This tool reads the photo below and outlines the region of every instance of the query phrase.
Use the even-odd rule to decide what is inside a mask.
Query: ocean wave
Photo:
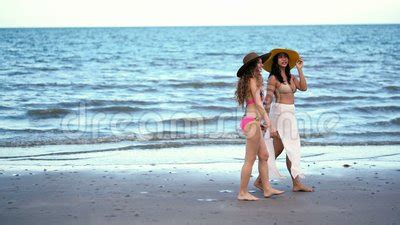
[[[378,126],[386,126],[390,127],[396,125],[400,125],[400,117],[386,121],[380,121],[368,123],[365,125]]]
[[[340,101],[355,100],[369,100],[373,99],[376,101],[391,99],[400,99],[400,96],[390,95],[381,95],[379,96],[375,95],[371,95],[355,96],[350,95],[346,96],[336,96],[332,98],[332,99]],[[325,99],[327,100],[330,98],[327,96],[329,98]]]
[[[0,105],[0,110],[6,110],[13,109],[11,107],[3,106]]]
[[[116,113],[126,113],[137,112],[145,110],[144,108],[139,107],[121,106],[110,106],[106,107],[92,108],[88,109],[88,111],[99,112]]]
[[[201,145],[207,145],[218,142],[227,144],[234,143],[245,143],[245,139],[241,132],[191,133],[187,133],[183,131],[165,131],[142,134],[133,133],[117,135],[110,135],[106,133],[101,133],[94,137],[89,133],[79,131],[67,131],[56,129],[41,130],[31,129],[6,129],[2,128],[0,132],[10,132],[17,134],[29,133],[29,136],[16,136],[4,139],[0,139],[0,147],[21,147],[47,145],[93,144],[108,143],[113,143],[129,141],[142,144],[141,148],[152,148],[155,146],[182,146],[191,145],[192,142]],[[395,137],[400,137],[400,132],[394,131],[367,131],[343,133],[335,132],[315,132],[311,131],[307,132],[301,131],[300,134],[303,144],[308,145],[349,145],[372,144],[377,145],[396,144],[400,142]],[[219,121],[217,117],[206,118],[211,122]],[[197,121],[197,118],[185,118],[191,121]],[[234,116],[224,118],[226,119],[236,119]],[[399,118],[392,120],[399,124]],[[173,120],[167,120],[163,122],[173,122]],[[176,142],[174,145],[169,142]],[[349,142],[345,143],[347,139]],[[152,144],[151,146],[145,146]]]
[[[214,105],[193,105],[195,106],[191,106],[191,109],[200,110],[205,110],[209,111],[210,110],[214,111],[227,112],[232,112],[238,109],[236,108],[238,107],[231,107],[219,105],[218,106]]]
[[[370,141],[357,141],[347,142],[343,141],[337,142],[328,142],[312,141],[314,142],[308,141],[301,141],[301,145],[304,146],[366,146],[370,145],[374,146],[394,145],[400,145],[400,141],[374,141],[368,140]]]
[[[350,63],[343,60],[327,60],[327,61],[321,64],[314,66],[314,68],[319,69],[317,68],[322,68],[326,69],[331,68],[340,68],[345,67],[347,69],[353,69],[358,68],[359,65]],[[359,62],[353,62],[356,63],[361,63]]]
[[[180,82],[182,83],[166,84],[166,86],[170,86],[176,88],[192,88],[197,89],[206,88],[210,88],[229,87],[235,87],[236,84],[232,82]]]
[[[368,99],[372,97],[364,96],[350,96],[352,95],[344,96],[330,96],[324,95],[326,96],[316,96],[302,97],[298,98],[301,99],[305,101],[318,102],[323,102],[340,101],[353,100]]]
[[[66,132],[61,136],[45,136],[45,135],[38,137],[30,137],[26,138],[21,136],[5,139],[0,140],[0,147],[28,147],[50,145],[75,145],[94,144],[109,143],[113,143],[125,141],[139,141],[138,137],[135,134],[118,137],[119,136],[105,136],[94,138],[90,136],[84,136],[79,132],[75,135],[78,138],[71,137],[73,132]]]
[[[61,108],[51,108],[47,109],[32,109],[27,111],[27,116],[34,118],[43,118],[41,119],[48,118],[58,118],[66,115],[72,112],[72,111],[67,109]]]
[[[145,144],[139,143],[131,144],[120,147],[96,149],[85,150],[67,151],[62,151],[31,154],[14,155],[0,156],[0,159],[11,160],[68,160],[68,158],[64,158],[66,156],[71,156],[107,152],[125,151],[140,150],[149,150],[156,149],[158,150],[168,148],[180,148],[192,146],[210,146],[233,145],[245,145],[245,138],[237,138],[235,139],[195,139],[181,140],[153,141],[149,141]],[[301,142],[302,146],[356,146],[379,145],[400,145],[400,141],[368,141],[342,142],[310,141],[306,141],[302,140]],[[41,158],[39,157],[53,157],[51,158]],[[56,158],[62,156],[63,158]]]
[[[304,133],[306,132],[300,132],[300,137],[310,139],[315,138],[319,140],[322,140],[319,138],[334,137],[364,137],[368,139],[368,138],[373,137],[383,137],[396,136],[400,136],[400,131],[363,131],[343,132],[337,132],[333,131],[331,132],[310,132]]]
[[[132,145],[129,145],[131,146],[113,148],[105,149],[84,150],[82,151],[67,151],[55,152],[40,154],[31,154],[21,155],[5,156],[1,156],[0,159],[16,159],[21,158],[40,157],[56,156],[75,155],[80,154],[95,153],[104,152],[115,151],[119,151],[132,149],[132,148],[136,146]]]
[[[9,115],[4,114],[0,114],[0,118],[3,119],[18,120],[22,120],[27,118],[25,113],[21,114]]]
[[[391,96],[387,98],[392,99],[394,99],[399,100],[400,98],[400,96]]]
[[[231,97],[219,97],[214,101],[219,102],[225,102],[223,103],[230,102],[236,102],[236,98],[233,96]]]
[[[321,138],[337,135],[339,135],[339,133],[335,132],[311,132],[313,131],[309,132],[301,132],[301,131],[299,132],[300,138],[304,139],[305,138],[309,139],[312,138]]]
[[[135,148],[144,150],[149,149],[154,149],[173,148],[178,148],[192,146],[199,146],[220,145],[228,145],[245,144],[245,140],[243,139],[229,139],[225,140],[217,139],[198,139],[200,140],[196,140],[181,142],[165,142],[155,143],[147,145],[138,146]]]
[[[400,106],[396,106],[390,105],[392,106],[362,106],[350,108],[352,109],[360,112],[367,113],[384,112],[399,112],[400,110]]]
[[[92,137],[90,133],[86,134],[82,132],[71,132],[65,131],[62,135],[58,136],[50,135],[31,136],[27,138],[21,136],[17,136],[12,138],[0,139],[0,147],[24,147],[48,145],[60,145],[89,144],[112,143],[127,141],[139,142],[158,141],[181,141],[194,140],[199,141],[207,139],[217,140],[224,139],[228,139],[230,140],[239,138],[238,134],[234,132],[206,134],[190,134],[179,131],[169,131],[153,132],[145,134],[136,134],[134,133],[116,136],[116,135],[99,134],[99,137]]]
[[[74,161],[78,160],[87,159],[87,158],[58,158],[37,158],[27,157],[29,158],[22,157],[24,158],[20,158],[8,159],[11,161],[42,161]],[[0,158],[1,160],[1,156]]]
[[[383,89],[388,91],[390,92],[394,92],[392,91],[396,92],[400,92],[400,86],[388,85],[389,86],[384,86]]]
[[[4,73],[8,76],[14,76],[25,75],[32,74],[32,72],[22,71],[11,71]]]
[[[123,105],[151,105],[156,103],[154,102],[139,100],[109,100],[93,99],[89,99],[85,100],[83,99],[79,101],[65,102],[61,102],[56,104],[62,107],[76,107],[81,105],[88,106],[104,106]]]
[[[61,129],[33,129],[29,128],[25,129],[14,129],[4,128],[0,128],[0,132],[9,132],[17,134],[23,133],[40,134],[47,133],[58,134],[68,132],[81,132],[78,130],[70,130],[66,131]]]
[[[360,131],[362,132],[357,132],[347,133],[339,134],[347,137],[350,136],[354,136],[369,137],[384,136],[386,137],[391,136],[400,137],[400,132],[396,131]]]
[[[29,71],[34,71],[49,72],[53,72],[61,70],[59,69],[61,68],[46,66],[23,66],[23,68]]]
[[[178,148],[192,146],[217,145],[226,145],[245,144],[244,140],[237,139],[235,140],[230,140],[208,139],[198,139],[200,140],[178,141],[152,142],[147,144],[134,144],[121,147],[101,149],[70,151],[53,152],[40,154],[10,155],[12,156],[0,156],[0,159],[19,159],[37,157],[59,156],[74,155],[94,153],[107,152],[121,151],[140,150],[160,149],[167,148]]]
[[[330,101],[328,102],[312,102],[296,103],[295,106],[299,108],[313,108],[317,109],[326,106],[333,107],[338,106],[346,104],[345,103],[338,101]]]
[[[38,88],[67,88],[75,90],[78,89],[85,89],[83,88],[96,90],[111,89],[124,89],[141,88],[145,88],[150,87],[150,85],[142,84],[121,84],[100,84],[84,83],[80,83],[72,82],[68,83],[48,82],[44,82],[40,83],[19,83],[13,84],[8,87],[10,90],[15,89],[30,89],[35,90]]]
[[[219,133],[197,134],[189,134],[185,132],[179,131],[164,131],[160,132],[154,132],[147,134],[137,135],[137,140],[163,141],[181,141],[185,142],[190,141],[195,141],[197,142],[203,140],[216,140],[223,141],[221,140],[230,141],[235,140],[240,138],[241,137],[238,133],[234,132]]]
[[[400,117],[397,118],[393,119],[392,119],[388,122],[392,124],[400,125]]]
[[[213,117],[201,117],[197,118],[193,117],[177,118],[164,120],[160,121],[165,124],[174,124],[178,125],[195,124],[212,124],[220,122],[236,120],[238,120],[241,118],[234,116],[215,116]]]
[[[218,52],[204,52],[206,53],[201,53],[201,55],[208,56],[230,56],[239,57],[243,57],[243,54],[241,53],[234,53]]]
[[[350,84],[346,81],[340,80],[316,80],[315,83],[311,82],[312,83],[308,84],[310,88],[316,89],[316,88],[320,89],[318,88],[336,87],[340,87],[343,88],[348,86]]]

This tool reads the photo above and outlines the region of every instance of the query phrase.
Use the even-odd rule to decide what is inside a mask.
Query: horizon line
[[[184,28],[207,27],[266,27],[271,26],[269,27],[282,26],[357,26],[380,25],[400,25],[400,23],[345,23],[333,24],[328,23],[326,24],[272,24],[266,25],[268,24],[262,25],[148,25],[126,26],[70,26],[8,26],[0,27],[0,29],[50,29],[71,28]]]

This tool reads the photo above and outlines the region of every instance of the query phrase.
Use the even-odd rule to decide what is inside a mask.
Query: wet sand
[[[317,190],[313,193],[291,193],[290,179],[286,179],[272,182],[275,187],[287,191],[284,195],[261,200],[256,202],[242,202],[236,200],[239,183],[239,171],[242,163],[227,166],[220,164],[168,164],[160,165],[154,164],[123,168],[107,169],[87,166],[76,170],[72,167],[68,170],[44,169],[40,171],[22,170],[18,173],[0,169],[0,220],[2,225],[39,224],[171,224],[336,224],[399,224],[400,218],[400,169],[392,168],[381,168],[372,161],[347,163],[336,161],[334,166],[326,166],[322,163],[312,163],[303,165],[311,171],[305,181]],[[262,198],[262,193],[250,186],[255,196]],[[253,170],[253,176],[258,174]],[[229,168],[223,170],[217,168]]]

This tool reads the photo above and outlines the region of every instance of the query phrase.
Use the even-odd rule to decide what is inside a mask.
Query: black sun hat
[[[262,59],[262,63],[263,63],[269,58],[270,54],[271,53],[264,54],[260,56],[257,53],[253,52],[249,52],[243,59],[243,64],[239,69],[237,72],[237,77],[241,77],[245,74],[243,74],[249,65],[256,60],[257,60],[260,58]]]

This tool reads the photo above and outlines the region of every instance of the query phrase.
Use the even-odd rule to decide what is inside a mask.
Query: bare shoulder
[[[249,77],[249,80],[250,84],[254,84],[252,83],[256,84],[257,83],[257,79],[254,77]]]
[[[251,77],[249,79],[249,86],[252,87],[256,87],[257,86],[257,82],[255,78]]]
[[[277,80],[275,76],[274,75],[270,75],[272,76],[269,76],[268,80],[268,84],[271,85],[275,85],[277,82]]]

